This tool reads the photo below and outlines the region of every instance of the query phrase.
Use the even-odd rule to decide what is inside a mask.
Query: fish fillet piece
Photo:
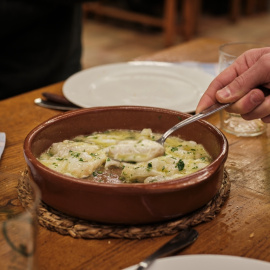
[[[114,159],[127,162],[142,162],[150,160],[156,157],[164,155],[164,147],[155,141],[144,139],[146,140],[135,141],[137,140],[124,140],[119,142],[118,144],[108,147],[108,156]]]
[[[98,146],[82,142],[75,142],[67,140],[63,142],[55,143],[50,147],[48,151],[42,154],[40,158],[40,162],[52,169],[58,172],[78,178],[82,178],[86,177],[90,175],[100,166],[105,163],[107,157],[105,151],[100,149]]]
[[[165,155],[167,156],[163,156],[147,161],[149,162],[143,162],[135,164],[131,164],[125,163],[121,175],[124,180],[128,182],[144,182],[144,180],[148,177],[152,177],[159,176],[164,179],[169,177],[170,178],[175,175],[176,175],[177,173],[178,177],[182,174],[184,175],[184,169],[182,172],[178,170],[177,164],[178,160],[174,158],[174,157],[170,155]]]

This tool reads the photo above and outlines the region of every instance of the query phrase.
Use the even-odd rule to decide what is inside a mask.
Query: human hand
[[[266,97],[263,92],[259,89],[259,85],[270,89],[270,47],[264,47],[266,48],[254,49],[247,51],[236,59],[235,62],[217,76],[212,82],[202,97],[197,107],[196,111],[197,113],[212,105],[217,102],[224,103],[234,103],[225,110],[240,114],[244,119],[249,120],[261,118],[265,123],[270,123],[270,96]]]

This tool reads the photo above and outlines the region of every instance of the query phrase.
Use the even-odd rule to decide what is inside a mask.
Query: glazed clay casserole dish
[[[134,106],[116,106],[114,107],[101,107],[82,109],[61,114],[39,125],[28,134],[24,143],[24,155],[33,179],[41,189],[43,201],[50,206],[66,214],[79,218],[98,222],[114,224],[143,224],[163,221],[175,218],[191,212],[203,206],[211,200],[221,187],[224,171],[224,164],[227,158],[228,150],[228,144],[224,135],[215,127],[205,121],[197,121],[180,129],[171,135],[178,136],[185,140],[191,140],[203,145],[213,159],[210,165],[196,172],[178,179],[154,183],[99,183],[71,177],[52,170],[40,163],[37,158],[54,143],[73,138],[78,135],[86,135],[96,132],[101,132],[110,129],[127,129],[140,131],[145,128],[151,128],[154,133],[163,133],[181,120],[190,116],[180,112],[158,108]]]

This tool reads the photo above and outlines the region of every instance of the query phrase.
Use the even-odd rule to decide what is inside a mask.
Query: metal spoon
[[[153,262],[158,258],[174,253],[186,247],[194,242],[198,237],[198,233],[195,229],[191,228],[189,228],[184,230],[177,234],[177,235],[147,258],[139,263],[137,268],[135,269],[137,270],[141,270],[148,269]]]
[[[231,104],[228,103],[226,104],[217,103],[213,105],[199,113],[192,116],[178,123],[174,126],[165,132],[156,142],[157,142],[162,145],[164,145],[164,143],[168,136],[172,133],[180,128],[193,122],[208,116],[225,108],[231,105]]]
[[[175,131],[180,128],[195,121],[210,115],[227,107],[231,105],[230,103],[223,104],[219,103],[217,103],[213,105],[199,113],[182,121],[171,128],[162,135],[162,137],[156,141],[162,145],[163,145],[168,136]],[[267,88],[263,86],[258,86],[257,88],[261,90],[264,93],[265,97],[269,95],[270,93],[270,89]]]

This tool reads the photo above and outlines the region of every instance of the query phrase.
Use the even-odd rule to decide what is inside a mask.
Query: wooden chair
[[[242,0],[244,1],[238,0],[230,0],[230,6],[231,4],[230,11],[230,18],[232,22],[237,22],[243,13],[245,15],[249,16],[257,12],[263,12],[267,10],[268,6],[268,4],[267,0]]]
[[[84,4],[84,9],[85,13],[90,12],[98,15],[110,17],[128,21],[141,23],[147,25],[159,27],[163,29],[164,35],[164,46],[171,46],[174,42],[176,35],[180,33],[185,41],[193,38],[198,28],[198,23],[201,12],[201,4],[202,0],[164,0],[163,12],[163,16],[160,18],[139,13],[129,11],[119,8],[106,5],[102,0],[97,0],[97,1]],[[267,6],[267,0],[228,0],[229,8],[229,17],[232,22],[237,22],[241,16],[243,8],[246,15],[250,15],[259,9],[262,10]]]
[[[137,22],[148,25],[162,28],[164,32],[164,42],[165,46],[169,46],[173,44],[175,37],[177,33],[181,32],[185,40],[192,38],[197,28],[198,19],[200,11],[201,0],[181,0],[182,7],[178,8],[179,0],[164,0],[163,16],[160,18],[139,13],[128,11],[123,9],[110,6],[102,3],[103,2],[99,0],[94,2],[84,4],[84,10],[86,13],[89,12],[99,15],[110,17],[133,22]],[[180,26],[177,22],[177,18],[180,11],[182,16],[182,22]]]

